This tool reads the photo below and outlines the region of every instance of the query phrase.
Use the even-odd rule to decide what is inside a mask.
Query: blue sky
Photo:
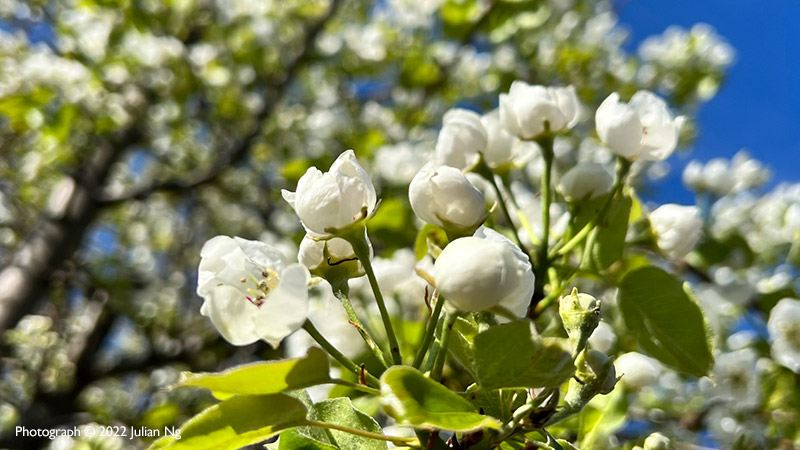
[[[633,51],[644,38],[661,32],[672,24],[688,28],[698,22],[709,23],[737,50],[737,60],[730,70],[727,82],[714,99],[704,106],[699,114],[700,134],[689,157],[705,161],[718,156],[729,157],[744,146],[753,156],[767,164],[773,174],[773,185],[779,182],[800,182],[800,24],[800,0],[623,0],[615,2],[621,23],[631,31],[629,46]],[[679,178],[687,157],[676,156],[670,160],[674,169],[656,196],[656,200],[692,203],[692,195],[681,186]]]

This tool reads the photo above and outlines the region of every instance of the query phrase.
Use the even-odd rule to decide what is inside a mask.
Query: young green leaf
[[[149,450],[169,449],[174,450],[232,450],[261,442],[283,431],[306,423],[306,409],[301,401],[285,394],[271,394],[267,395],[240,395],[208,408],[192,418],[181,426],[180,436],[165,436],[154,443]]]
[[[306,356],[300,358],[256,363],[239,366],[219,373],[184,373],[184,379],[172,387],[186,386],[201,387],[211,390],[216,398],[225,399],[235,395],[256,395],[277,393],[289,390],[299,389],[325,383],[330,381],[328,358],[323,351],[315,347],[311,347]]]
[[[469,432],[487,428],[500,429],[500,423],[496,419],[479,414],[474,406],[468,401],[441,384],[426,377],[415,369],[405,366],[393,366],[386,371],[381,378],[381,401],[387,413],[401,423],[421,428],[434,428],[459,432]]]
[[[691,296],[691,292],[680,282],[667,272],[655,267],[645,267],[629,272],[621,281],[619,295],[619,309],[627,328],[636,335],[638,344],[648,353],[665,364],[678,370],[698,377],[708,374],[713,364],[710,340],[711,336],[700,307]]]
[[[477,335],[474,340],[474,356],[478,381],[483,389],[514,388],[557,387],[570,378],[575,369],[565,340],[556,338],[543,338],[535,336],[529,321],[517,321],[491,328]]]

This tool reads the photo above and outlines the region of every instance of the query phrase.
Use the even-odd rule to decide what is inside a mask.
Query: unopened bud
[[[562,297],[559,302],[559,313],[561,317],[563,325],[566,330],[571,342],[575,347],[575,352],[579,353],[585,348],[587,340],[598,325],[600,321],[600,308],[601,302],[591,295],[579,293],[576,287],[570,295]]]
[[[646,438],[644,444],[644,450],[674,450],[674,446],[671,440],[662,434],[660,433],[653,433]]]

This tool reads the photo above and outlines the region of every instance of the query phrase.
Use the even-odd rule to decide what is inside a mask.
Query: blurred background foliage
[[[218,233],[279,243],[283,236],[302,237],[302,228],[280,197],[280,188],[291,188],[310,165],[325,167],[344,149],[353,148],[377,180],[383,203],[371,226],[377,254],[385,255],[414,241],[417,228],[407,202],[406,185],[433,148],[442,113],[454,105],[487,112],[513,80],[559,85],[573,84],[590,110],[614,90],[626,97],[641,88],[658,91],[688,120],[680,137],[685,144],[696,134],[692,115],[717,92],[734,52],[707,27],[685,32],[677,48],[661,35],[632,55],[622,50],[627,32],[618,26],[612,3],[583,0],[97,0],[27,1],[1,0],[0,13],[0,321],[3,333],[0,390],[0,447],[31,448],[50,443],[15,439],[13,426],[54,427],[93,422],[153,427],[178,424],[208,403],[206,394],[182,390],[163,392],[182,370],[215,370],[254,359],[279,357],[283,351],[261,344],[238,348],[226,344],[200,312],[195,289],[200,246]],[[736,242],[707,241],[707,256],[722,261],[737,248],[749,248],[740,236]],[[699,410],[690,404],[674,420],[678,425]],[[117,448],[135,444],[114,442],[79,448]],[[787,375],[777,383],[797,383]]]

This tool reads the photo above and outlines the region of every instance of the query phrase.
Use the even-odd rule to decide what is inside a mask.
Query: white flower
[[[331,258],[330,263],[335,265],[343,261],[356,258],[352,245],[342,238],[333,238],[326,240],[318,240],[306,235],[300,243],[298,254],[298,261],[306,267],[312,272],[319,268],[327,263],[324,254],[326,245],[328,253]],[[358,268],[361,269],[361,263],[357,262]]]
[[[439,163],[461,169],[466,169],[478,161],[478,153],[485,150],[488,138],[480,117],[477,113],[465,109],[455,108],[447,111],[443,118],[443,124],[437,140],[435,149],[436,159]]]
[[[650,222],[657,239],[657,244],[660,250],[670,259],[679,259],[687,255],[694,247],[700,239],[702,234],[702,222],[699,209],[695,206],[685,206],[674,204],[664,204],[650,214]]]
[[[617,339],[612,326],[605,322],[601,321],[592,333],[588,340],[589,347],[600,351],[607,354],[611,353],[616,343]]]
[[[683,118],[673,118],[665,102],[649,91],[638,91],[631,99],[629,103],[621,103],[617,93],[612,93],[598,108],[596,114],[596,129],[599,137],[614,153],[629,160],[651,160],[656,161],[666,159],[674,150],[677,144],[679,133]]]
[[[685,186],[695,191],[703,190],[704,186],[703,179],[703,164],[696,160],[691,160],[685,167],[682,176],[682,180]]]
[[[383,146],[376,151],[373,166],[383,180],[392,185],[404,186],[408,184],[429,158],[427,154],[430,151],[423,151],[421,147],[407,143],[402,143],[395,145]]]
[[[730,193],[735,183],[734,175],[728,161],[722,158],[714,158],[706,163],[703,169],[703,182],[706,190],[719,195],[724,195]]]
[[[733,191],[738,192],[748,189],[760,187],[768,181],[770,177],[770,173],[768,169],[763,166],[763,164],[749,156],[746,151],[741,150],[734,155],[732,161],[734,176],[736,181]]]
[[[497,305],[504,307],[519,317],[525,316],[534,288],[534,276],[529,258],[515,245],[505,237],[493,230],[482,227],[473,236],[456,239],[446,246],[434,264],[433,275],[437,288],[442,296],[456,309],[462,311],[482,311]]]
[[[723,398],[732,402],[737,409],[744,409],[749,406],[754,406],[758,404],[760,392],[760,385],[759,374],[756,367],[758,357],[753,349],[747,348],[732,352],[720,354],[715,357],[714,372],[717,393]]]
[[[556,132],[571,128],[578,122],[580,107],[575,88],[571,86],[567,87],[547,87],[539,85],[530,85],[521,81],[513,81],[508,94],[500,94],[499,98],[500,108],[500,120],[509,133],[521,139],[533,139],[545,132],[545,122],[549,127],[549,131]]]
[[[521,166],[528,162],[534,155],[534,146],[530,145],[526,145],[517,138],[508,133],[501,120],[499,110],[495,109],[480,118],[487,133],[488,139],[485,151],[483,152],[486,163],[491,167],[514,166]]]
[[[278,249],[261,242],[223,236],[217,236],[206,242],[201,251],[197,292],[204,300],[200,313],[209,317],[222,336],[230,343],[236,345],[246,345],[262,339],[275,347],[287,336],[302,326],[308,315],[308,287],[309,275],[307,269],[299,264],[288,264],[284,256]]]
[[[455,228],[473,231],[484,221],[486,208],[483,194],[471,184],[464,174],[458,169],[448,166],[437,166],[432,162],[425,165],[409,184],[409,198],[412,209],[419,218],[428,223],[447,228]]]
[[[777,303],[770,312],[769,318],[767,326],[770,335],[772,356],[781,365],[788,368],[796,373],[800,373],[800,300],[789,298],[784,298]]]
[[[595,163],[586,161],[582,161],[577,164],[568,171],[562,176],[559,184],[559,188],[565,198],[571,201],[580,200],[587,197],[594,198],[610,192],[614,182],[614,175],[602,165]]]
[[[622,355],[615,360],[616,373],[622,376],[621,381],[630,388],[637,390],[654,384],[658,379],[663,369],[661,365],[657,360],[636,352],[631,352]]]
[[[329,236],[327,229],[347,227],[362,218],[362,209],[366,208],[367,216],[371,215],[376,207],[377,197],[371,178],[358,162],[352,149],[341,153],[331,166],[329,171],[324,173],[312,166],[298,181],[296,192],[282,190],[283,197],[293,208],[308,232],[316,236]]]

